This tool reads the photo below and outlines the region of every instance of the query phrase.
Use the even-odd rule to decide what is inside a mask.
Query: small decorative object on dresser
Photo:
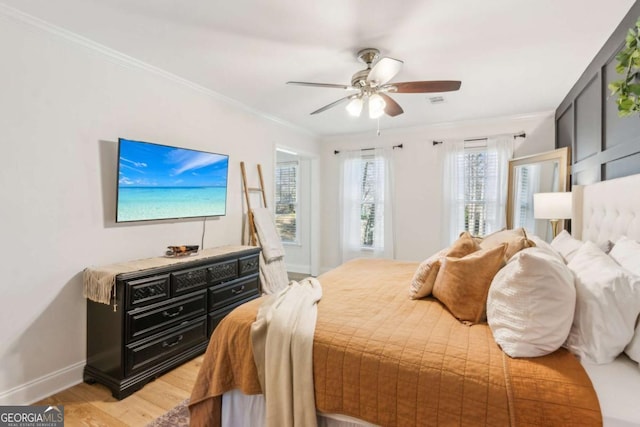
[[[248,246],[229,246],[203,250],[194,256],[173,258],[159,257],[84,270],[84,294],[87,298],[87,363],[84,370],[84,380],[89,383],[98,382],[108,387],[118,400],[126,397],[163,373],[204,352],[207,346],[209,337],[221,319],[236,307],[260,295],[261,288],[259,276],[259,248]]]
[[[197,253],[199,246],[197,245],[183,245],[179,246],[167,246],[168,250],[166,251],[165,255],[169,257],[188,256]]]

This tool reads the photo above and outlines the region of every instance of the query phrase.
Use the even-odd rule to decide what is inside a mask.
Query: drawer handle
[[[162,313],[164,317],[172,318],[177,316],[183,311],[184,307],[182,306],[180,306],[176,312],[170,313],[167,311],[163,311],[163,313]]]
[[[235,289],[231,289],[231,292],[236,295],[242,293],[244,291],[245,287],[243,284],[240,288]]]
[[[173,347],[179,344],[183,339],[184,338],[183,335],[179,335],[176,340],[172,341],[174,342],[169,343],[166,341],[163,342],[162,345],[163,348],[168,348]]]

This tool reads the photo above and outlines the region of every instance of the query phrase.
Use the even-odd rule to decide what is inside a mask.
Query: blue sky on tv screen
[[[223,155],[127,140],[120,139],[119,178],[119,187],[225,187],[227,180],[228,157]]]

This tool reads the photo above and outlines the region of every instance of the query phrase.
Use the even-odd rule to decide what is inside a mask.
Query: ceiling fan
[[[368,108],[370,118],[378,118],[384,114],[393,117],[403,113],[403,110],[397,102],[388,95],[388,93],[425,93],[455,91],[461,87],[461,81],[444,80],[440,81],[420,81],[388,83],[400,71],[403,61],[387,57],[383,57],[378,60],[380,53],[378,49],[372,48],[361,49],[357,54],[357,59],[367,65],[366,69],[356,72],[353,76],[350,85],[290,81],[286,84],[326,88],[335,88],[354,91],[358,91],[311,112],[317,114],[348,101],[347,110],[351,115],[357,116],[361,114],[365,101]]]

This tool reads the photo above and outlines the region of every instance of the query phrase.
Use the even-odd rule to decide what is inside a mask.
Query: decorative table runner
[[[230,245],[200,250],[197,254],[188,256],[178,257],[157,257],[137,260],[97,267],[92,267],[86,268],[83,272],[83,296],[95,302],[106,304],[110,304],[112,293],[115,283],[115,279],[118,274],[160,267],[199,260],[254,248],[250,246]]]

